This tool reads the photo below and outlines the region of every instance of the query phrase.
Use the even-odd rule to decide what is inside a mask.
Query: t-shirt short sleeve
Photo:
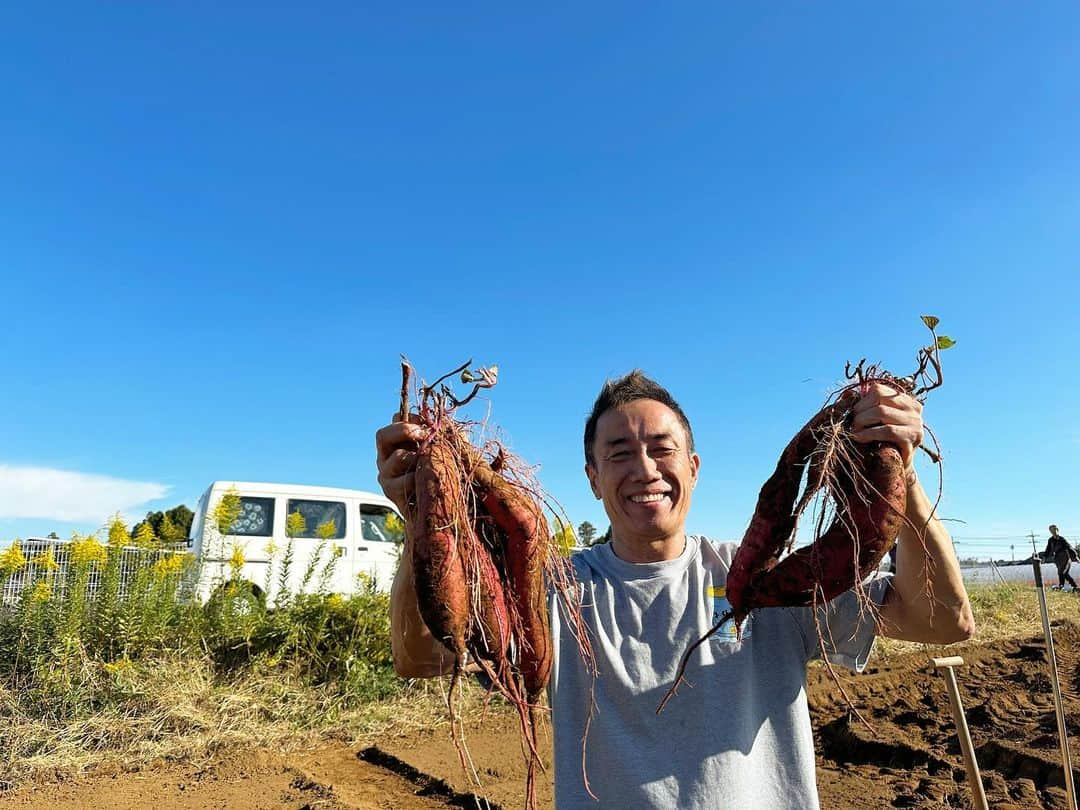
[[[820,659],[824,653],[831,663],[861,672],[868,662],[877,633],[876,615],[883,603],[892,578],[891,574],[878,572],[866,579],[859,588],[854,588],[839,595],[825,605],[817,608],[803,607],[790,609],[803,634],[808,660]]]

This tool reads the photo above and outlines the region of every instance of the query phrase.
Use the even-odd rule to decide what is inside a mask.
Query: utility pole
[[[1010,548],[1011,552],[1012,562],[1015,563],[1015,544],[1010,544]]]
[[[1034,532],[1030,532],[1029,536],[1031,540],[1033,551],[1033,559],[1039,560],[1037,548],[1035,542],[1035,536]]]

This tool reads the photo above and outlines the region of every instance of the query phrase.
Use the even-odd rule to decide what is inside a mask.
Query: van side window
[[[385,506],[369,504],[360,504],[361,533],[364,540],[376,542],[401,542],[404,538],[404,524],[394,511]]]
[[[273,532],[274,508],[274,498],[264,498],[240,496],[240,513],[233,523],[229,531],[230,535],[271,537]]]
[[[302,521],[302,530],[292,531],[292,537],[299,538],[340,539],[346,536],[346,508],[344,502],[309,500],[289,499],[287,503],[287,526],[295,528],[300,521],[294,516],[298,514]]]

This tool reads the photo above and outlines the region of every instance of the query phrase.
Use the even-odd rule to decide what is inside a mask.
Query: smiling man
[[[688,683],[658,716],[655,709],[673,682],[680,659],[690,644],[707,633],[727,608],[726,574],[737,547],[686,534],[686,521],[701,465],[689,420],[670,393],[638,370],[604,385],[584,428],[585,471],[594,495],[602,501],[612,525],[612,541],[573,556],[581,608],[600,673],[594,680],[579,658],[576,639],[565,625],[556,599],[551,602],[552,635],[556,653],[549,691],[554,728],[556,805],[560,808],[818,808],[812,733],[804,686],[808,661],[826,654],[832,662],[856,669],[864,667],[876,633],[923,642],[948,643],[970,637],[975,629],[950,538],[936,518],[910,464],[923,432],[920,402],[879,384],[856,403],[852,435],[858,441],[890,441],[898,447],[908,471],[907,541],[899,549],[896,576],[881,575],[866,585],[878,607],[879,627],[852,591],[839,596],[816,615],[808,608],[773,608],[754,611],[738,636],[729,624],[698,648],[685,671]],[[452,657],[424,629],[416,605],[408,554],[404,555],[392,592],[392,632],[398,673],[413,677],[442,674]],[[381,484],[389,497],[403,506],[418,428],[401,423],[384,427],[377,436]],[[827,622],[829,643],[822,650],[817,626]],[[925,527],[922,539],[911,528]]]

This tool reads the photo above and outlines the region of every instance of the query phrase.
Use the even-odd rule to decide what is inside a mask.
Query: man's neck
[[[618,558],[624,561],[637,564],[661,562],[678,558],[685,549],[687,540],[684,532],[671,537],[636,543],[626,543],[614,537],[611,542],[613,551]]]

